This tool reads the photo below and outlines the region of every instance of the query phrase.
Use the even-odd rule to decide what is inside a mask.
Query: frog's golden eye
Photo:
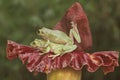
[[[39,31],[38,29],[37,34],[42,34],[40,35],[44,34],[44,32],[40,30]]]

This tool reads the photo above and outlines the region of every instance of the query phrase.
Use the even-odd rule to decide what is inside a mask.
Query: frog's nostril
[[[38,29],[37,34],[40,34],[40,30],[39,31]]]

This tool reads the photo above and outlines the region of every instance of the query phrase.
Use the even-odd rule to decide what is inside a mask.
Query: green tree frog
[[[60,55],[64,55],[66,53],[71,52],[77,48],[77,47],[74,43],[74,38],[79,44],[81,41],[81,39],[77,28],[77,24],[76,24],[73,22],[71,22],[71,26],[72,28],[70,29],[69,36],[63,32],[58,30],[53,30],[43,27],[43,28],[38,30],[37,34],[41,36],[41,39],[35,39],[31,44],[31,46],[39,48],[43,53],[44,54],[48,52],[52,52],[55,54],[53,55],[49,56],[54,58]]]
[[[59,44],[48,41],[50,40],[45,41],[47,40],[38,39],[35,39],[31,44],[31,46],[35,47],[39,49],[41,49],[39,50],[43,52],[39,55],[42,55],[49,52],[53,52],[55,54],[50,56],[50,57],[54,58],[53,59],[58,56],[60,55],[64,55],[64,54],[72,51],[76,49],[78,47],[75,45],[69,45]]]

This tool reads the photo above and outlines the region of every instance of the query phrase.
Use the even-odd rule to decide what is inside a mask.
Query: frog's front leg
[[[43,49],[41,54],[40,52],[40,55],[43,55],[49,52],[51,51],[49,50],[51,50],[49,46],[48,47],[42,48]]]
[[[45,47],[49,46],[50,45],[50,41],[48,39],[44,46]]]
[[[51,57],[53,59],[54,59],[62,54],[55,54],[53,55],[48,56]]]
[[[50,41],[48,39],[45,45],[44,43],[44,47],[42,48],[42,52],[44,52],[39,54],[42,55],[43,55],[49,52],[50,52],[51,48],[50,47]]]
[[[70,29],[70,33],[69,34],[70,38],[74,41],[74,37],[79,44],[81,41],[80,35],[78,29],[77,28],[77,24],[76,24],[73,22],[71,22],[72,29]]]

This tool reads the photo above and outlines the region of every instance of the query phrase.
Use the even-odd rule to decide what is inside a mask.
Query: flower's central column
[[[81,71],[73,70],[75,69],[69,68],[68,67],[63,69],[58,69],[50,72],[50,73],[47,74],[47,80],[81,80]]]

